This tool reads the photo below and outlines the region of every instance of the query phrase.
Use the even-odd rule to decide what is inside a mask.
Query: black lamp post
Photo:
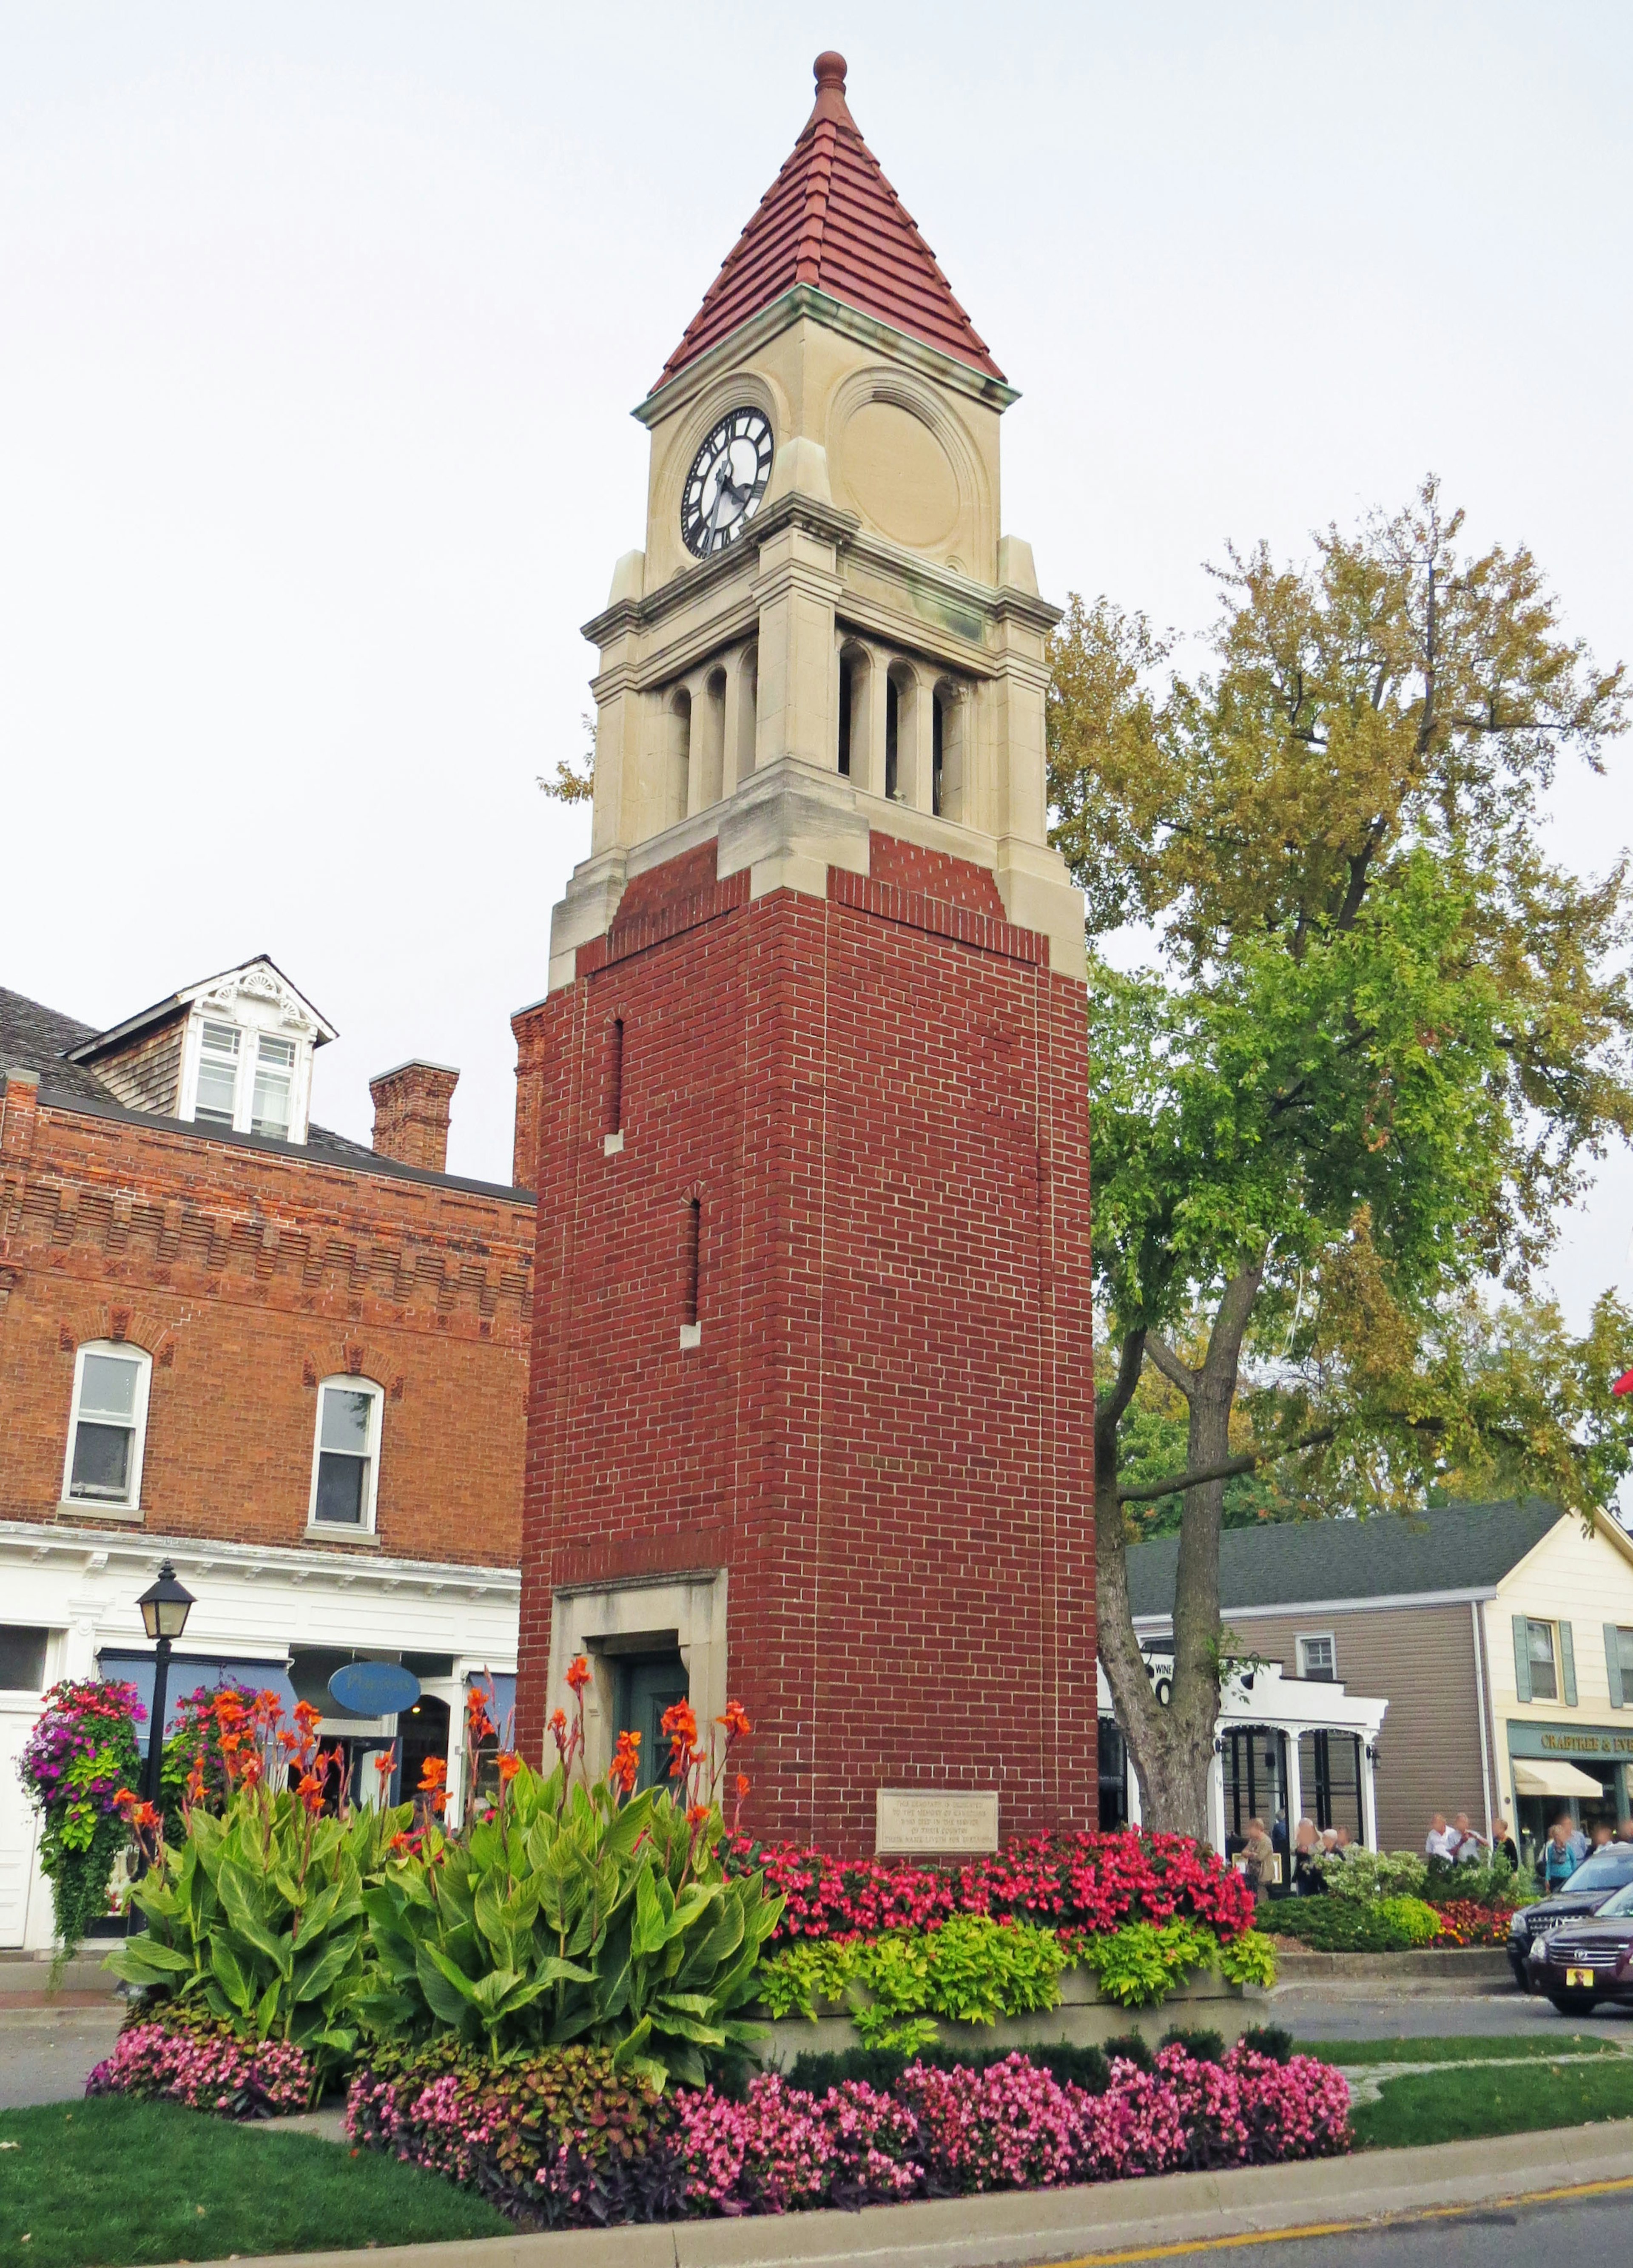
[[[157,1807],[159,1803],[168,1672],[173,1642],[182,1636],[194,1598],[177,1580],[173,1565],[167,1559],[162,1562],[158,1579],[137,1601],[148,1638],[156,1640],[155,1672],[144,1792],[145,1800]]]

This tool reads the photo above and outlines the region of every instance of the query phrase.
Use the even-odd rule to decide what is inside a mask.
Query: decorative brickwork
[[[519,1728],[531,1754],[543,1743],[552,1597],[562,1587],[728,1569],[729,1683],[756,1719],[754,1789],[744,1815],[756,1830],[869,1849],[876,1786],[999,1787],[1005,1835],[1096,1818],[1090,1442],[1092,1401],[1083,988],[1050,972],[1047,942],[1007,924],[986,873],[875,838],[874,880],[831,872],[827,902],[785,890],[728,903],[683,860],[646,877],[639,949],[581,948],[578,979],[519,1020],[540,1201],[524,1532]],[[621,1151],[605,1147],[608,1031],[623,1022]],[[698,1345],[684,1347],[689,1199],[699,1198]]]
[[[372,1145],[377,1153],[427,1171],[441,1174],[446,1168],[451,1100],[459,1075],[455,1069],[412,1060],[370,1081],[370,1092],[375,1110]]]
[[[41,1101],[34,1083],[13,1078],[0,1123],[0,1519],[53,1518],[61,1493],[77,1348],[87,1339],[130,1340],[153,1355],[142,1491],[142,1523],[157,1533],[357,1551],[356,1537],[307,1535],[319,1380],[351,1372],[386,1387],[375,1549],[412,1558],[515,1564],[534,1219],[522,1197],[405,1175]],[[94,1526],[94,1506],[76,1506],[75,1519]]]

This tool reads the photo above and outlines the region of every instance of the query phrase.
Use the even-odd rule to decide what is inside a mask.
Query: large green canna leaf
[[[275,1933],[264,1920],[255,1884],[238,1866],[224,1861],[217,1886],[231,1926],[276,1967],[286,1983],[292,1974],[293,1942],[290,1937]]]
[[[217,1932],[211,1939],[210,1946],[211,1964],[215,1977],[236,2011],[247,2015],[254,2006],[255,1994],[253,1978],[245,1972],[225,1932]]]
[[[103,1965],[126,1982],[144,1985],[171,1983],[177,1977],[192,1973],[196,1965],[189,1955],[160,1940],[150,1932],[129,1940],[108,1955]]]
[[[637,1962],[649,1959],[661,1951],[665,1940],[668,1918],[659,1896],[657,1878],[651,1868],[642,1870],[637,1883],[636,1910],[631,1951]]]
[[[359,1950],[360,1937],[356,1933],[331,1938],[308,1962],[297,1961],[292,1981],[294,2000],[299,2003],[318,1999],[340,1978]]]
[[[419,1984],[432,2014],[446,2023],[460,2025],[474,1996],[473,1984],[439,1948],[423,1943],[418,1951],[417,1970]]]

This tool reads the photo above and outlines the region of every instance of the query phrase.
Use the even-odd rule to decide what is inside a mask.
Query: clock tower
[[[536,1756],[573,1654],[589,1656],[591,1764],[630,1727],[652,1768],[663,1706],[689,1693],[702,1722],[740,1697],[754,1721],[745,1825],[842,1850],[957,1846],[1096,1819],[1090,1256],[1083,902],[1046,836],[1044,720],[1051,607],[1001,512],[1000,420],[1016,397],[850,116],[842,57],[819,56],[812,114],[636,416],[652,437],[646,548],[617,561],[607,606],[585,629],[599,656],[593,843],[552,915],[547,997],[519,1016],[517,1177],[540,1193],[522,1578],[519,1738]]]

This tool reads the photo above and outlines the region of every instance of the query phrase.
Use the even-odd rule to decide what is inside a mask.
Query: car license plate
[[[1566,1984],[1568,1989],[1579,1988],[1592,1988],[1594,1984],[1595,1971],[1591,1968],[1569,1967],[1566,1971]]]

